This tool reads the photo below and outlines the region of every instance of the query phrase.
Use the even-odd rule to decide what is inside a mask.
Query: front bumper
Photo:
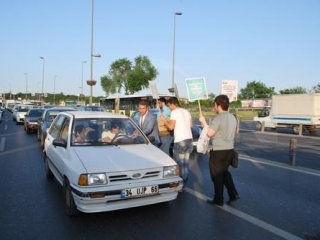
[[[178,192],[182,190],[183,184],[183,180],[179,177],[175,177],[177,178],[154,181],[143,182],[139,183],[119,185],[115,186],[105,187],[98,191],[92,191],[92,188],[87,188],[85,189],[73,186],[72,187],[72,192],[74,199],[76,205],[79,211],[87,213],[110,211],[129,208],[136,207],[164,202],[173,200],[177,198]],[[152,186],[156,184],[159,188],[159,193],[154,195],[147,195],[131,198],[126,198],[122,197],[121,193],[122,189],[133,188],[148,186]],[[98,195],[100,197],[93,197]]]

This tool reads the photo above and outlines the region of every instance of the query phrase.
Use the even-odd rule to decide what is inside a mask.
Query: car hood
[[[79,147],[72,147],[81,162],[84,166],[88,173],[107,172],[113,172],[135,170],[152,168],[156,168],[173,165],[175,164],[174,160],[172,159],[166,154],[156,147],[150,144],[139,144],[135,145],[121,145],[117,146],[111,145],[107,146]]]

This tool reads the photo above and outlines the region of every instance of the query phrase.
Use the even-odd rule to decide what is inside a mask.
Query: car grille
[[[117,182],[128,181],[144,179],[149,178],[147,179],[154,178],[158,178],[160,175],[160,171],[148,171],[146,172],[136,172],[120,174],[119,173],[114,175],[108,175],[109,181],[110,183]]]

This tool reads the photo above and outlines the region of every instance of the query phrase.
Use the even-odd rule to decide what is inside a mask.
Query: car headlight
[[[179,176],[179,167],[178,165],[174,165],[172,166],[167,166],[163,168],[163,177],[166,178],[177,176]]]
[[[92,174],[81,174],[79,178],[78,183],[81,186],[86,186],[99,185],[103,185],[107,184],[107,177],[105,173],[94,173]]]

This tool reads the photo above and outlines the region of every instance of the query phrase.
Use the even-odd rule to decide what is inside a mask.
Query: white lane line
[[[5,148],[6,138],[5,137],[1,137],[0,146],[0,152],[3,152]]]
[[[288,164],[279,163],[265,159],[259,158],[252,158],[247,156],[241,155],[240,154],[239,159],[240,159],[248,161],[255,163],[263,164],[280,168],[292,171],[301,173],[315,176],[320,177],[320,171],[319,171],[312,169],[308,169],[300,167],[295,166],[295,167],[287,165]],[[257,159],[259,160],[256,160]]]
[[[222,207],[216,206],[223,210],[228,212],[242,219],[268,231],[285,239],[290,240],[304,240],[301,238],[274,226],[257,218],[256,218],[238,210],[227,205],[225,205]],[[184,190],[188,193],[196,197],[197,198],[205,201],[206,200],[210,198],[207,196],[188,187],[187,186]]]
[[[2,152],[0,150],[0,156],[10,155],[10,154],[19,152],[34,148],[39,148],[39,144],[37,143],[27,146],[19,148],[17,148],[15,149]]]

